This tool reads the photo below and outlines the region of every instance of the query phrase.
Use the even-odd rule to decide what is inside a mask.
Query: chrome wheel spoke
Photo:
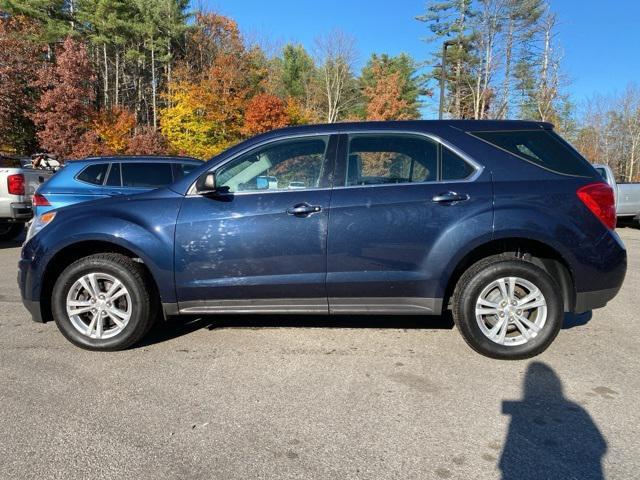
[[[498,339],[499,336],[503,336],[503,331],[505,335],[506,334],[507,326],[508,326],[508,322],[506,318],[502,319],[496,323],[496,325],[489,330],[489,338],[494,339]]]
[[[502,298],[503,301],[508,301],[509,299],[509,294],[507,288],[506,282],[504,278],[498,280],[498,285]]]
[[[515,290],[516,288],[516,278],[514,277],[509,277],[508,282],[508,301],[512,301],[516,300]]]
[[[112,301],[118,298],[127,293],[127,291],[119,280],[115,280],[109,289],[105,294],[105,296],[108,300]]]
[[[93,307],[89,305],[90,306],[84,306],[82,307],[78,306],[74,307],[72,306],[68,306],[67,310],[70,315],[78,315],[89,312],[93,309]]]
[[[90,323],[86,330],[85,334],[90,337],[96,325],[97,316],[95,314],[92,318]]]
[[[476,314],[479,315],[498,315],[499,311],[497,308],[476,308]]]
[[[529,329],[533,331],[533,332],[537,334],[540,330],[540,328],[534,323],[530,321],[530,320],[523,316],[518,315],[517,314],[516,319]]]
[[[520,306],[532,301],[537,298],[541,296],[541,294],[540,290],[536,288],[536,289],[532,291],[524,297],[518,300],[517,304]]]
[[[87,278],[83,277],[79,280],[79,281],[81,285],[84,289],[86,294],[93,298],[97,297],[97,293],[89,283],[88,284]]]
[[[526,340],[530,340],[530,335],[529,331],[521,322],[518,318],[513,319],[513,323],[516,327],[522,334],[525,338]]]
[[[100,339],[102,337],[104,324],[104,320],[103,316],[99,313],[95,316],[96,322],[96,338]]]
[[[480,305],[494,309],[499,307],[499,303],[492,302],[487,300],[483,298],[479,298],[477,304]]]
[[[529,310],[533,308],[537,308],[539,307],[546,306],[546,302],[545,302],[544,298],[538,298],[526,304],[520,305],[519,308],[523,310]]]
[[[109,316],[117,323],[121,323],[129,319],[129,314],[125,311],[123,311],[113,307],[111,307],[106,310]]]

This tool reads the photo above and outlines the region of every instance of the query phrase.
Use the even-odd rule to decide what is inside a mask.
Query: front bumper
[[[31,260],[29,259],[20,259],[17,280],[17,281],[21,294],[22,303],[32,316],[32,320],[39,323],[44,323],[39,299],[30,298],[32,289]]]

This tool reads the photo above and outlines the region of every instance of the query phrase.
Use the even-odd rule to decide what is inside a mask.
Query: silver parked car
[[[16,157],[6,156],[0,156],[0,240],[11,240],[21,235],[25,225],[33,216],[32,198],[37,188],[49,178],[53,172],[45,170],[24,167],[20,159]]]
[[[633,219],[640,224],[640,183],[617,183],[611,168],[607,165],[594,165],[595,169],[599,172],[608,184],[613,188],[616,205],[616,214],[619,219]]]

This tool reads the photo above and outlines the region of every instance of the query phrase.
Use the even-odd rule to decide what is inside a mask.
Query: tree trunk
[[[510,87],[511,85],[511,70],[512,56],[515,21],[511,15],[509,19],[509,24],[505,41],[505,62],[504,77],[502,87],[502,102],[497,117],[501,119],[509,118]]]
[[[156,101],[157,89],[156,81],[155,60],[155,46],[152,39],[151,52],[151,62],[152,84],[152,99],[153,121],[153,126],[154,130],[157,129],[157,105]]]
[[[120,74],[119,55],[119,51],[116,47],[115,58],[115,105],[118,106],[119,104],[119,88]]]
[[[107,51],[107,47],[106,43],[103,43],[103,49],[104,71],[104,102],[105,108],[108,104],[108,97],[109,99],[108,90],[109,86],[108,79],[108,66]]]

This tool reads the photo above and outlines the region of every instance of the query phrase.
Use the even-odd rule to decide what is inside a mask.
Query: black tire
[[[25,225],[24,223],[18,223],[0,222],[0,241],[9,241],[14,240],[24,231]]]
[[[452,297],[452,308],[454,320],[465,341],[476,351],[491,358],[514,360],[530,358],[543,352],[553,341],[561,328],[564,316],[564,308],[559,286],[555,280],[541,268],[530,261],[506,255],[497,255],[482,260],[473,265],[462,275],[457,284]],[[503,345],[492,340],[483,333],[476,319],[476,303],[484,288],[492,282],[505,277],[518,277],[530,282],[540,290],[546,302],[547,314],[546,322],[537,335],[521,345]]]
[[[137,342],[148,333],[155,321],[157,314],[157,299],[152,296],[155,291],[147,274],[143,267],[124,255],[112,253],[101,253],[82,258],[68,266],[59,277],[54,286],[51,301],[54,319],[61,333],[73,344],[84,349],[102,351],[114,351],[126,349]],[[67,314],[66,305],[67,295],[77,280],[90,273],[106,274],[114,277],[121,282],[128,291],[131,299],[131,315],[123,330],[113,337],[106,339],[100,339],[89,337],[78,330],[73,324]]]

